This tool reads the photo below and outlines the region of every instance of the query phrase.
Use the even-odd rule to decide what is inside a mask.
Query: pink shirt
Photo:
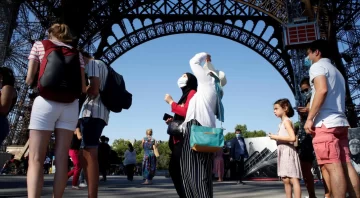
[[[42,60],[45,54],[44,46],[43,45],[41,41],[36,41],[33,46],[31,50],[30,54],[28,58],[29,60],[33,60],[37,62],[41,63]],[[72,49],[73,47],[62,42],[57,41],[53,40],[49,40],[53,43],[58,46],[64,46]],[[79,54],[80,66],[83,68],[85,68],[85,66],[82,54],[80,52]]]

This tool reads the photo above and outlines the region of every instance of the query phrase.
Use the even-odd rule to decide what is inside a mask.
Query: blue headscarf
[[[215,89],[217,93],[217,99],[216,110],[215,114],[218,120],[222,122],[224,122],[224,108],[222,102],[223,92],[223,88],[221,87],[219,78],[214,75],[211,73],[215,80]]]

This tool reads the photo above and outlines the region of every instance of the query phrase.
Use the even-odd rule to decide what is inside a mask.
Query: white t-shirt
[[[126,150],[124,154],[125,161],[124,159],[124,165],[136,164],[136,152],[134,149],[131,153],[129,150]]]
[[[190,66],[192,70],[194,75],[197,79],[198,85],[197,91],[191,100],[190,100],[186,116],[183,127],[184,127],[187,122],[195,118],[202,126],[212,127],[216,127],[216,120],[215,116],[217,101],[217,93],[215,87],[215,79],[211,76],[209,74],[210,71],[208,69],[204,69],[200,64],[200,62],[204,61],[207,55],[207,54],[203,52],[195,55],[190,61]]]
[[[87,117],[99,118],[102,119],[108,124],[109,117],[109,113],[110,113],[106,106],[102,103],[100,96],[100,92],[97,97],[93,99],[87,98],[83,105],[80,116],[80,118]],[[93,77],[98,77],[100,82],[100,90],[103,90],[105,85],[108,73],[108,70],[106,64],[99,60],[90,60],[88,64],[86,65],[85,70],[86,75],[87,74],[88,78]]]
[[[323,123],[327,128],[330,128],[344,126],[349,126],[345,113],[345,96],[346,92],[345,83],[345,79],[336,67],[332,65],[330,59],[326,58],[322,58],[317,62],[313,64],[310,68],[310,82],[312,90],[312,95],[310,104],[310,108],[311,108],[316,90],[314,86],[314,78],[321,76],[325,76],[326,78],[328,91],[324,102],[314,120],[315,127],[321,127]]]

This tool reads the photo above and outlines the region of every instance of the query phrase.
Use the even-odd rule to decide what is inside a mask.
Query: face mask
[[[307,56],[304,61],[304,66],[307,67],[311,67],[312,63],[312,60],[309,59],[309,56]]]
[[[177,85],[178,83],[179,88],[185,87],[187,84],[188,79],[183,77],[180,77],[178,80]]]
[[[238,138],[241,137],[241,134],[236,134],[237,139]]]
[[[303,95],[306,99],[307,101],[311,96],[312,92],[310,88],[308,91],[303,93]]]

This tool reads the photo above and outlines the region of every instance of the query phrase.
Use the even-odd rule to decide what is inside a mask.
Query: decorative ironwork
[[[247,5],[273,18],[279,22],[280,23],[285,24],[288,20],[288,10],[283,0],[260,0],[262,1],[256,0],[236,0],[236,1],[245,5]]]
[[[100,58],[109,64],[128,51],[137,46],[150,40],[169,35],[183,33],[202,33],[215,35],[230,39],[240,43],[254,50],[270,62],[280,73],[286,81],[291,89],[294,90],[294,86],[292,76],[292,69],[286,52],[282,50],[281,26],[278,21],[281,19],[269,17],[270,12],[260,12],[261,9],[277,12],[277,16],[281,17],[282,21],[288,19],[279,7],[284,6],[280,1],[273,2],[277,7],[269,7],[269,1],[264,1],[258,9],[254,9],[254,5],[248,6],[249,2],[239,1],[209,1],[205,0],[191,1],[174,1],[166,0],[164,1],[158,1],[140,6],[121,16],[124,18],[115,19],[101,30],[99,34],[101,38],[96,52],[94,53],[95,57]],[[263,21],[262,28],[262,32],[255,34],[255,29],[259,21]],[[270,33],[270,37],[266,39],[262,38],[269,26],[275,31]],[[114,24],[119,25],[115,34],[112,29]],[[109,43],[110,37],[115,39],[115,43]],[[117,38],[116,34],[120,34],[125,36]],[[275,44],[271,44],[275,40]]]
[[[336,20],[335,25],[336,23],[336,28],[339,30],[343,29],[346,25],[355,21],[358,21],[360,18],[360,1],[358,0],[339,0],[337,1],[332,1],[337,3],[336,8],[337,9],[333,12],[337,15]]]
[[[241,26],[236,26],[236,23],[228,24],[215,23],[207,21],[179,21],[154,23],[133,31],[129,33],[130,29],[123,26],[123,34],[127,36],[117,39],[114,32],[108,32],[108,36],[102,38],[107,41],[110,35],[117,40],[114,43],[105,45],[100,44],[96,54],[102,54],[101,59],[108,64],[110,64],[123,54],[135,47],[145,42],[164,36],[182,33],[201,33],[219,36],[230,39],[234,41],[242,44],[252,49],[267,60],[278,70],[292,90],[294,86],[292,76],[292,70],[289,63],[286,58],[287,56],[281,49],[280,45],[270,43],[273,38],[278,39],[274,34],[265,40],[251,31],[256,27],[257,23],[249,30],[245,29],[245,25]],[[268,26],[261,32],[263,35],[269,26]],[[103,49],[105,51],[99,51]]]
[[[21,3],[20,1],[1,1],[0,4],[0,66],[3,66],[6,55],[8,52],[8,48],[10,41],[10,40],[15,23],[18,10]]]
[[[8,116],[8,118],[10,125],[10,132],[2,145],[24,145],[28,139],[28,129],[27,129],[30,119],[31,109],[34,97],[34,94],[32,94],[32,90],[28,89],[25,83],[25,76],[16,77],[16,88],[18,92],[18,99],[16,104],[13,109]]]
[[[352,24],[347,24],[337,35],[338,40],[340,43],[339,47],[346,71],[347,75],[350,93],[353,101],[355,105],[351,110],[353,110],[357,113],[357,117],[360,118],[360,26],[356,24],[354,20]],[[360,125],[360,120],[358,119],[358,125]],[[349,110],[349,106],[348,109]]]

